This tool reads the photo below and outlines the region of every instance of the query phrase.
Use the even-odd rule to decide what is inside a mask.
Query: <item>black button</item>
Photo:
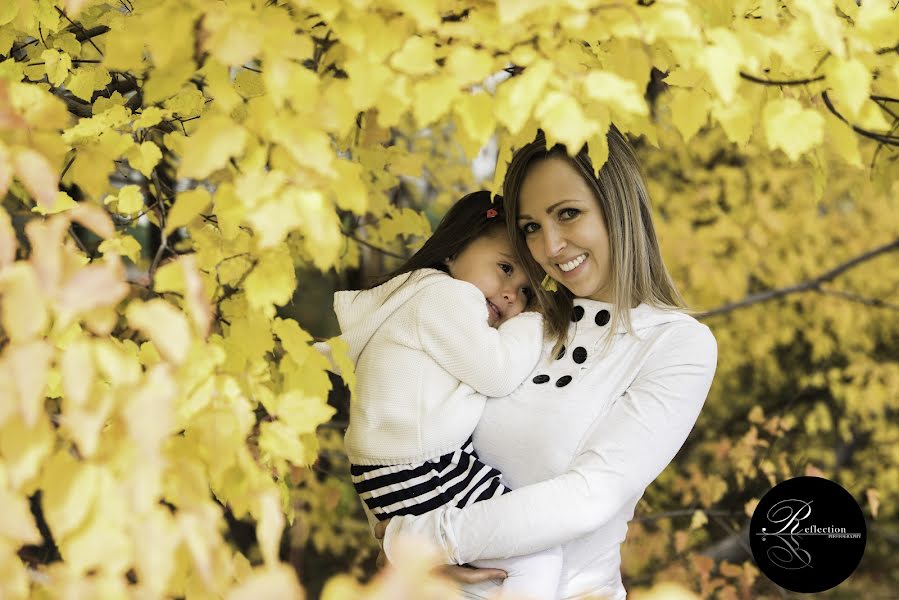
[[[575,363],[582,364],[587,358],[587,350],[583,347],[578,347],[573,350],[572,356]]]
[[[576,322],[582,319],[584,315],[584,308],[580,306],[575,306],[572,316],[572,322]]]
[[[563,345],[560,350],[557,356],[556,355],[556,360],[560,360],[564,356],[566,351],[566,347]]]
[[[538,384],[542,384],[547,382],[551,379],[550,378],[549,376],[544,374],[545,375],[539,375],[533,378],[533,383]]]
[[[556,387],[563,387],[570,383],[572,379],[572,377],[567,375],[560,378],[556,381]]]
[[[608,310],[603,309],[598,312],[595,318],[596,324],[600,326],[605,326],[609,322],[610,318],[610,314]]]

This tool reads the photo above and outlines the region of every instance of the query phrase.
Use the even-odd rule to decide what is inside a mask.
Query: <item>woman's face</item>
[[[600,206],[591,189],[575,168],[564,159],[555,157],[543,160],[531,165],[521,187],[517,225],[523,232],[532,256],[552,278],[579,297],[611,302],[609,285],[611,274],[610,248],[608,232]]]
[[[526,306],[531,293],[526,274],[514,257],[512,245],[504,229],[496,227],[495,231],[479,237],[470,243],[456,256],[445,261],[452,277],[472,283],[485,295],[488,309],[488,324],[494,327],[519,314]]]

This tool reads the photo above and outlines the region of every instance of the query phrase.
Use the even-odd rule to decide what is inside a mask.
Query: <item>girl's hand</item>
[[[442,565],[435,568],[434,572],[453,580],[462,583],[476,583],[492,579],[506,579],[507,573],[499,569],[485,568],[475,568],[466,566],[454,565]],[[383,540],[390,519],[376,523],[375,531],[375,537],[379,540]],[[382,548],[379,554],[376,561],[378,568],[384,567],[388,562]]]

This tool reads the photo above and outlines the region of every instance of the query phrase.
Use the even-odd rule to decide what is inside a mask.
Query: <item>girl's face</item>
[[[494,232],[476,238],[454,257],[445,260],[451,277],[472,283],[485,295],[488,309],[488,324],[494,327],[519,314],[526,306],[532,294],[524,271],[514,257],[512,245],[504,229],[497,228]]]
[[[578,297],[611,302],[609,285],[611,273],[610,248],[608,232],[599,204],[587,183],[573,166],[562,158],[553,157],[533,164],[522,182],[520,193],[517,225],[523,231],[531,255],[551,277]]]

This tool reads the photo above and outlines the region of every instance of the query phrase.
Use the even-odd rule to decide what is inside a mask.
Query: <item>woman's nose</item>
[[[552,228],[545,228],[543,237],[544,249],[546,257],[551,259],[559,255],[565,247],[565,242],[561,235]]]

